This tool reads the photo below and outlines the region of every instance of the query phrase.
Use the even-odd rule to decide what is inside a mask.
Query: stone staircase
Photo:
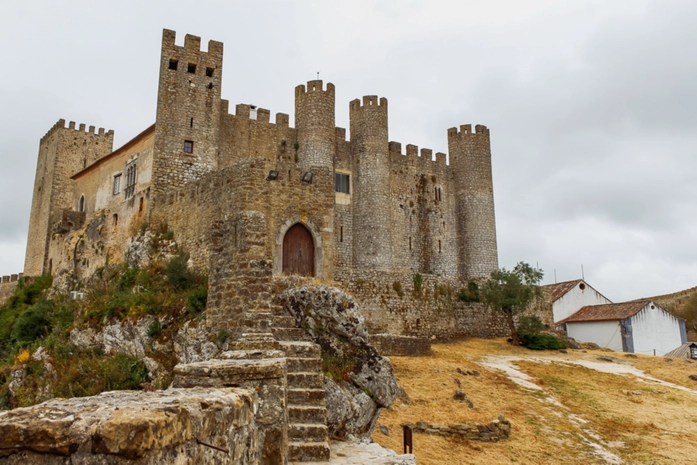
[[[304,330],[295,327],[295,320],[289,316],[281,315],[280,307],[272,312],[248,312],[240,322],[241,333],[239,339],[231,344],[231,349],[277,349],[286,353],[287,369],[288,456],[288,462],[317,462],[329,460],[328,431],[326,424],[326,414],[324,376],[322,371],[321,350],[317,344],[307,341]]]

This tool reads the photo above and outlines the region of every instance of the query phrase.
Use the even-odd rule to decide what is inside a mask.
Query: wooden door
[[[310,233],[303,225],[298,223],[293,226],[286,232],[283,242],[283,272],[292,273],[308,276],[314,276],[314,244],[313,239]]]

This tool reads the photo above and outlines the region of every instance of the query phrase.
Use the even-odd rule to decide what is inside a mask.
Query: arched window
[[[136,163],[132,162],[127,166],[126,171],[126,179],[125,198],[129,198],[133,196],[135,192],[136,176]]]
[[[82,195],[81,195],[79,200],[78,203],[78,211],[80,212],[84,212],[85,210],[85,198],[84,194]]]

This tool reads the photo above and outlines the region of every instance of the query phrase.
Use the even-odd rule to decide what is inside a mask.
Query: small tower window
[[[184,152],[187,153],[193,153],[194,142],[189,140],[185,140],[184,143]]]
[[[121,193],[121,188],[122,174],[120,173],[114,176],[113,185],[113,195],[117,195]]]
[[[438,201],[442,201],[442,188],[440,187],[436,187],[434,188],[435,194],[435,200]]]
[[[342,173],[335,173],[335,191],[338,192],[348,194],[350,193],[350,175]]]
[[[178,66],[178,60],[170,59],[169,62],[169,69],[172,70],[177,70]]]
[[[189,63],[187,69],[188,73],[195,74],[196,72],[196,64]]]
[[[206,76],[209,77],[213,77],[214,69],[212,68],[207,67],[206,70]]]
[[[84,212],[85,210],[85,198],[84,194],[79,198],[78,207],[78,211],[80,212]]]

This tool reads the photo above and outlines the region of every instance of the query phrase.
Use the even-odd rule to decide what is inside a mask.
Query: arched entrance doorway
[[[282,271],[285,273],[293,273],[305,276],[314,276],[314,242],[311,234],[302,224],[298,223],[288,229],[283,240],[283,260]]]

